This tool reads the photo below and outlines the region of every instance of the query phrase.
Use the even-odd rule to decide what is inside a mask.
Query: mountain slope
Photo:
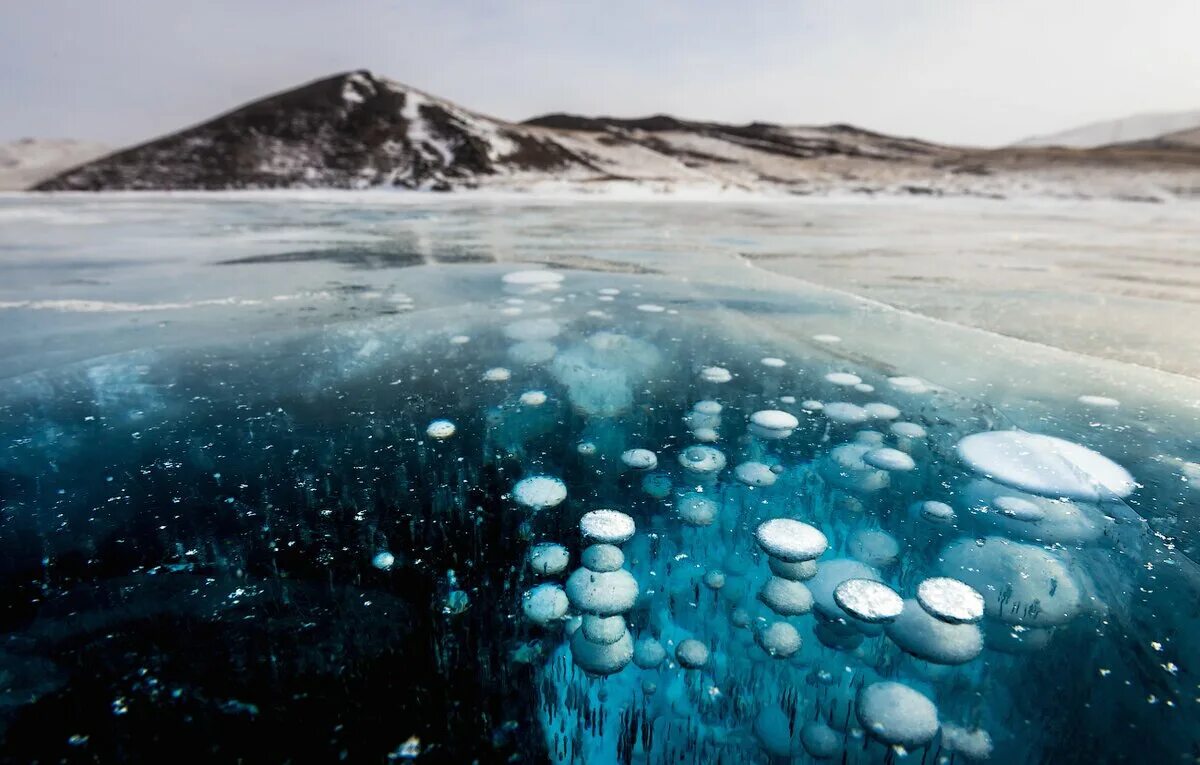
[[[366,71],[355,71],[320,80],[256,101],[198,125],[66,171],[35,186],[37,190],[125,190],[394,187],[442,190],[462,188],[616,188],[623,184],[668,191],[689,188],[799,194],[838,192],[982,195],[1038,194],[1152,199],[1200,194],[1200,151],[1176,144],[1087,150],[1029,148],[980,151],[879,134],[847,125],[802,126],[755,123],[736,125],[679,119],[664,115],[636,119],[550,114],[517,124],[488,117]]]
[[[68,139],[43,139],[25,138],[19,140],[0,144],[0,191],[19,190],[71,167],[87,162],[112,150],[104,144]]]
[[[1057,133],[1030,137],[1016,143],[1016,147],[1050,147],[1093,148],[1107,145],[1151,140],[1170,133],[1200,127],[1200,111],[1170,113],[1147,113],[1093,123]]]
[[[38,189],[201,189],[402,185],[412,187],[448,188],[454,182],[494,173],[501,159],[506,167],[544,171],[578,162],[552,142],[544,142],[522,130],[471,112],[406,86],[360,71],[330,77],[248,104],[200,125],[125,150],[104,159],[66,172],[39,185]]]

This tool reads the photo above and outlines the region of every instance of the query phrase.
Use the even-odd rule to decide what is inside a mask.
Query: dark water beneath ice
[[[426,207],[130,199],[119,202],[6,202],[0,414],[0,758],[9,762],[330,761],[673,763],[764,762],[1161,762],[1193,761],[1200,750],[1196,657],[1200,582],[1194,563],[1196,391],[1190,382],[925,321],[747,268],[728,248],[804,246],[773,211],[588,206]],[[637,590],[616,643],[590,642],[612,665],[578,667],[578,612],[591,607],[573,591],[568,614],[539,626],[526,617],[524,592],[564,580],[582,565],[581,515],[603,507],[631,516],[638,533],[620,546]],[[1138,483],[1128,495],[1105,474],[1026,449],[1015,460],[1038,475],[1100,494],[1066,501],[987,480],[955,451],[964,436],[1016,427],[1080,443],[1120,463]],[[773,570],[754,533],[765,519],[794,517],[822,531],[828,543],[793,615],[763,594]],[[885,582],[919,623],[868,624],[843,613],[831,593],[847,571]],[[982,592],[986,611],[979,625],[946,625],[913,598],[931,576],[958,577]],[[886,705],[901,716],[880,723],[863,695],[892,681],[936,705],[933,732],[910,694]],[[560,478],[568,494],[556,507],[529,509],[512,492],[529,475]],[[678,459],[712,428],[726,467],[702,476]],[[535,543],[564,544],[571,564],[559,575],[539,576],[525,560]],[[778,409],[797,418],[786,438],[747,429],[749,416]],[[767,627],[790,624],[801,645],[785,658],[765,651]],[[880,445],[912,458],[912,470],[881,471],[860,458]],[[848,423],[810,402],[892,405]],[[772,469],[773,485],[748,487],[734,468],[752,460]],[[690,638],[709,649],[704,668],[684,669],[675,649]],[[681,496],[708,498],[708,526],[678,514]],[[530,268],[562,278],[549,284],[505,284],[504,275]],[[654,471],[630,470],[620,456],[635,447],[656,453]],[[1023,499],[1041,521],[1004,517],[999,496]],[[431,438],[426,426],[443,417],[456,425],[449,439]],[[920,513],[926,500],[950,506],[948,524]],[[720,415],[685,418],[698,401],[719,401]],[[664,647],[661,663],[645,659],[647,637]],[[825,379],[835,371],[858,376],[860,388]],[[620,656],[625,630],[639,657]]]

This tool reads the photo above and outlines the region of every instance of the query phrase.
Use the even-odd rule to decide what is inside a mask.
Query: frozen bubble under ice
[[[849,579],[840,583],[834,590],[834,601],[848,614],[858,620],[869,623],[878,623],[890,621],[899,616],[904,606],[904,601],[895,591],[881,582],[869,579]]]
[[[535,475],[518,481],[513,490],[513,497],[520,504],[535,509],[543,509],[557,506],[566,499],[567,491],[565,484],[559,479],[551,476]]]
[[[583,537],[594,541],[617,545],[627,542],[634,534],[637,529],[633,518],[622,512],[609,509],[600,509],[587,512],[580,519],[580,530]]]
[[[557,584],[545,583],[536,586],[526,592],[522,599],[522,611],[530,621],[540,625],[545,625],[566,615],[569,605],[568,598],[562,587]]]
[[[615,545],[603,543],[598,543],[585,548],[581,555],[581,564],[589,570],[602,573],[619,570],[624,565],[625,557],[621,549]]]
[[[904,684],[890,681],[883,681],[866,686],[860,691],[856,705],[859,722],[870,735],[886,744],[917,748],[930,742],[939,730],[938,711],[933,702],[921,693]]]
[[[955,445],[959,458],[971,469],[1001,483],[1036,495],[1093,501],[1125,497],[1133,491],[1135,484],[1132,476],[1121,466],[1099,453],[1079,444],[1052,436],[1016,430],[980,432],[964,437]]]
[[[764,584],[758,594],[758,599],[775,613],[781,616],[797,616],[809,613],[813,606],[813,597],[807,586],[801,582],[772,575]]]
[[[621,454],[621,461],[627,466],[634,469],[643,470],[651,470],[657,467],[658,462],[656,454],[651,450],[640,448],[636,448],[627,450]]]
[[[639,589],[636,580],[630,572],[624,569],[607,572],[597,572],[581,567],[571,574],[566,583],[566,593],[571,605],[582,612],[608,616],[625,613],[631,609],[637,600]]]
[[[790,657],[800,650],[802,641],[799,633],[793,625],[783,621],[776,621],[758,630],[755,634],[755,641],[764,652],[773,657],[781,659]]]
[[[929,614],[943,621],[954,624],[978,622],[984,615],[984,600],[982,595],[968,584],[949,577],[932,577],[922,581],[917,587],[917,601]]]
[[[778,518],[766,521],[759,525],[754,534],[760,547],[769,555],[786,562],[793,562],[818,558],[828,549],[828,539],[819,529],[798,520],[786,518]]]
[[[710,657],[710,652],[707,646],[698,640],[690,638],[682,641],[676,646],[676,659],[680,666],[686,669],[700,669],[706,666]]]
[[[540,543],[531,547],[527,556],[530,567],[535,573],[542,575],[557,575],[563,573],[568,568],[570,556],[568,549],[563,545],[556,543]]]

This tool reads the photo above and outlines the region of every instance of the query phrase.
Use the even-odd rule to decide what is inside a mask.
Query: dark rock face
[[[56,176],[36,186],[37,190],[80,190],[239,189],[297,187],[355,188],[381,185],[440,189],[469,183],[474,178],[495,173],[497,160],[504,153],[508,164],[546,171],[573,160],[555,145],[545,145],[519,129],[472,113],[362,70],[324,79],[251,103],[205,123],[117,153]]]

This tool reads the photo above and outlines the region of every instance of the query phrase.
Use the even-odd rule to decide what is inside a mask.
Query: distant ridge
[[[1052,146],[1076,148],[1093,148],[1108,145],[1148,141],[1173,133],[1200,127],[1200,110],[1194,111],[1166,113],[1146,113],[1092,123],[1061,132],[1030,137],[1013,145],[1021,147],[1045,147]]]
[[[100,143],[68,139],[25,138],[0,144],[0,191],[22,189],[64,170],[92,160],[109,152],[113,148]]]
[[[692,187],[792,194],[843,192],[917,194],[1102,196],[1151,199],[1200,194],[1200,150],[1186,143],[1086,151],[1023,149],[983,151],[882,134],[849,125],[799,126],[756,122],[740,125],[688,120],[660,114],[642,118],[593,117],[556,113],[515,124],[483,115],[401,83],[361,70],[325,78],[251,102],[203,123],[75,167],[35,185],[37,191],[398,187],[446,191],[468,188],[567,188],[591,190],[631,184],[663,191]]]

